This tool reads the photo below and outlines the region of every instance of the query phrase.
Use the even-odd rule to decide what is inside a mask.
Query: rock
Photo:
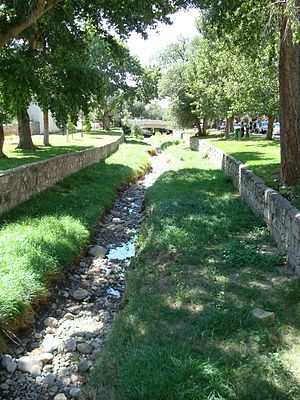
[[[74,320],[75,318],[75,316],[71,313],[66,313],[64,317],[65,320]]]
[[[41,333],[35,333],[34,336],[35,339],[42,339],[42,337],[43,337]]]
[[[25,372],[30,373],[33,371],[34,375],[38,376],[41,372],[42,364],[43,363],[36,358],[33,358],[29,356],[22,356],[18,361],[18,368],[21,372]]]
[[[44,325],[47,327],[53,328],[57,328],[59,325],[59,323],[57,319],[52,317],[49,317],[44,320]]]
[[[50,363],[53,361],[54,355],[51,353],[44,353],[37,357],[43,364]]]
[[[105,258],[105,257],[107,253],[107,249],[102,246],[96,245],[91,248],[89,252],[90,252],[90,255],[94,257]]]
[[[81,393],[81,389],[79,388],[72,388],[69,393],[70,393],[70,396],[76,399],[77,398],[79,397]]]
[[[54,336],[55,335],[47,334],[42,344],[42,347],[45,353],[52,353],[52,352],[57,350],[60,344],[60,339]]]
[[[1,359],[1,361],[2,367],[6,369],[8,363],[11,363],[13,360],[12,356],[8,354],[4,354]]]
[[[119,218],[113,218],[112,221],[114,224],[121,224],[124,222]]]
[[[67,397],[64,395],[66,394],[60,393],[58,394],[54,397],[54,400],[67,400]]]
[[[77,375],[73,374],[72,374],[70,378],[72,383],[74,383],[78,382],[79,378]]]
[[[82,361],[78,364],[78,368],[77,366],[79,372],[84,372],[88,371],[91,367],[92,366],[92,362],[88,360],[84,360]]]
[[[260,309],[253,309],[251,312],[252,317],[256,318],[256,319],[264,321],[268,320],[273,319],[275,318],[275,314],[276,313],[267,311]]]
[[[10,355],[6,354],[2,356],[2,367],[8,371],[6,372],[13,373],[14,373],[17,367],[17,363]]]
[[[79,289],[73,292],[73,298],[76,300],[81,301],[85,299],[89,296],[89,292],[87,290],[83,289]]]
[[[33,367],[30,372],[33,377],[35,377],[35,378],[40,376],[42,371],[42,370],[41,366],[36,365],[36,366]]]
[[[75,339],[71,339],[69,340],[63,344],[63,348],[65,352],[74,352],[76,349],[76,345],[77,343]]]
[[[67,377],[71,375],[71,373],[69,369],[64,367],[60,369],[59,368],[58,374],[62,377]]]
[[[91,354],[92,352],[92,346],[86,343],[79,343],[77,346],[77,351],[83,354]]]
[[[45,375],[44,380],[44,384],[46,384],[52,386],[54,384],[55,378],[54,374],[50,373],[49,373]]]
[[[9,390],[9,385],[8,385],[5,383],[4,383],[0,385],[0,390],[4,391]]]

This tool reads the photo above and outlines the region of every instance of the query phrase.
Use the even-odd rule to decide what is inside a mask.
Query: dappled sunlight
[[[261,398],[292,399],[290,393],[300,393],[300,383],[295,379],[285,379],[292,374],[291,360],[285,362],[281,351],[287,348],[286,333],[288,328],[291,342],[300,335],[300,319],[297,312],[297,306],[290,303],[286,294],[291,290],[280,284],[274,287],[273,278],[279,275],[275,269],[283,264],[284,258],[278,251],[262,223],[238,197],[232,185],[222,173],[211,168],[207,160],[203,160],[199,154],[184,150],[179,146],[167,146],[166,151],[170,156],[171,171],[164,174],[148,191],[146,203],[151,216],[139,234],[137,259],[132,261],[127,294],[129,304],[120,314],[107,349],[108,353],[99,361],[97,368],[98,377],[102,376],[101,385],[109,386],[112,379],[116,379],[117,396],[130,392],[130,398],[138,398],[142,394],[148,398],[175,398],[179,392],[183,398],[209,398],[240,399]],[[256,308],[275,312],[275,319],[268,321],[257,321],[250,312]],[[101,366],[106,364],[112,355],[118,366],[118,375],[108,372]],[[136,322],[135,333],[123,331],[129,317]]]

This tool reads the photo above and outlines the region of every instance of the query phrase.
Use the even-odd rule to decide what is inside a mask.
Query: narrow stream
[[[143,203],[146,189],[152,185],[162,173],[168,169],[168,165],[163,155],[159,152],[158,156],[152,158],[152,171],[120,193],[111,210],[99,224],[99,229],[87,251],[85,256],[67,272],[57,285],[53,287],[50,300],[33,320],[30,328],[20,336],[20,343],[12,346],[9,352],[2,357],[0,375],[0,400],[55,400],[76,399],[80,394],[80,388],[86,379],[88,372],[100,354],[103,344],[109,335],[114,316],[120,306],[125,286],[126,268],[136,251],[135,244],[138,229],[144,218]]]

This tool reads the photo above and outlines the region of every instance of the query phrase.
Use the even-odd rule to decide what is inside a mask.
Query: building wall
[[[43,112],[39,106],[37,104],[31,103],[28,109],[28,112],[30,120],[36,122],[40,124],[40,134],[44,134],[44,125]],[[51,113],[49,111],[49,131],[50,133],[54,133],[60,131],[60,130],[57,126],[53,117]]]

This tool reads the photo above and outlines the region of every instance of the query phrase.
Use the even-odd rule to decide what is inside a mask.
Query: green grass
[[[121,130],[116,130],[116,129],[110,132],[102,131],[98,131],[88,134],[84,134],[82,138],[80,133],[69,135],[68,139],[66,135],[56,134],[51,134],[50,139],[51,147],[47,147],[43,146],[43,135],[33,136],[33,141],[36,146],[38,146],[38,150],[35,151],[15,149],[18,143],[18,137],[11,138],[7,138],[4,145],[4,153],[9,158],[0,158],[0,171],[16,167],[22,165],[43,160],[63,154],[70,153],[98,146],[102,146],[114,140],[114,136],[119,136],[122,134]]]
[[[251,138],[239,140],[227,139],[207,140],[212,144],[246,164],[252,169],[254,173],[261,177],[265,181],[267,185],[272,187],[277,186],[280,178],[280,143],[277,141],[268,141],[262,138],[252,137]]]
[[[211,144],[219,148],[247,165],[255,174],[263,179],[267,185],[273,188],[288,199],[296,208],[300,209],[300,184],[289,187],[282,187],[280,184],[280,143],[277,141],[268,141],[264,139],[256,137],[250,137],[252,138],[239,140],[229,139],[212,139],[206,138]]]
[[[300,346],[299,283],[275,288],[269,287],[272,277],[277,276],[276,267],[283,262],[283,256],[277,253],[266,229],[259,220],[241,200],[227,177],[202,158],[200,154],[186,149],[181,145],[172,146],[168,145],[166,151],[172,169],[163,175],[147,193],[146,208],[150,214],[138,237],[139,251],[128,272],[126,290],[127,306],[118,315],[114,322],[112,333],[106,344],[85,388],[83,398],[87,400],[154,400],[276,400],[300,398]],[[257,307],[276,312],[276,318],[268,322],[258,322],[250,316],[250,311]]]
[[[149,167],[148,146],[136,140],[129,140],[127,144],[123,144],[117,152],[104,161],[89,167],[67,178],[52,188],[38,195],[1,217],[0,232],[0,328],[14,321],[18,324],[22,323],[22,317],[32,304],[47,294],[47,283],[58,274],[78,256],[89,239],[91,234],[99,219],[111,205],[119,188],[143,173]]]

